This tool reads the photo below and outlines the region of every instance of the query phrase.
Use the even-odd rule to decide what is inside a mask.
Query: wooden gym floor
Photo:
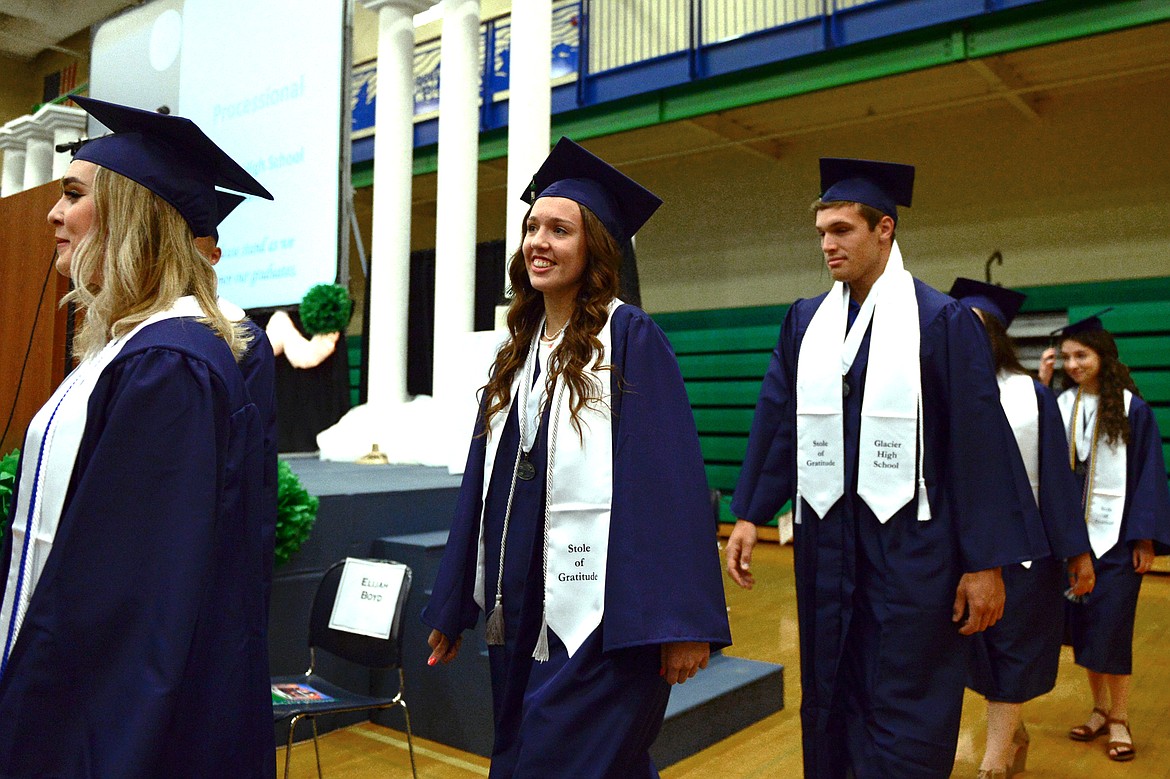
[[[1128,764],[1110,762],[1105,753],[1105,738],[1087,744],[1070,741],[1065,734],[1068,728],[1083,721],[1092,707],[1083,670],[1073,664],[1070,649],[1065,648],[1056,689],[1024,706],[1023,712],[1032,737],[1026,779],[1170,779],[1170,702],[1165,693],[1170,684],[1170,576],[1148,575],[1142,587],[1135,638],[1135,676],[1129,711],[1138,757]],[[801,776],[800,732],[798,711],[800,697],[795,600],[791,547],[761,542],[752,562],[758,584],[752,592],[741,591],[724,576],[734,643],[726,654],[785,664],[786,709],[681,762],[662,770],[663,779],[756,779]],[[320,740],[322,767],[327,778],[368,779],[411,775],[404,733],[367,723],[324,735]],[[418,776],[427,779],[460,779],[488,776],[488,760],[422,739],[414,739]],[[983,748],[985,708],[982,699],[967,691],[953,776],[974,778]],[[312,744],[308,741],[294,745],[291,776],[304,779],[317,776]],[[283,773],[284,748],[277,750],[278,777]]]

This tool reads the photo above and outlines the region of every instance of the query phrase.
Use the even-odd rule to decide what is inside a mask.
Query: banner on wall
[[[556,0],[552,10],[552,48],[550,54],[550,74],[555,84],[573,80],[578,72],[579,36],[581,4],[579,0]],[[482,24],[479,39],[481,97],[484,92],[482,81],[485,59],[490,48],[492,66],[487,90],[493,99],[505,99],[508,87],[511,24],[508,16]],[[440,39],[417,44],[414,54],[414,114],[416,121],[431,118],[437,114],[439,103],[440,73]],[[372,135],[374,130],[374,110],[377,92],[377,73],[376,60],[357,65],[353,73],[351,103],[352,115],[351,131],[355,139]]]
[[[91,61],[90,95],[94,97],[146,109],[161,108],[191,119],[275,195],[275,202],[249,198],[220,226],[221,261],[218,266],[221,294],[246,309],[296,304],[311,286],[336,280],[338,267],[341,182],[349,176],[340,163],[347,130],[343,125],[343,78],[348,52],[344,37],[346,0],[248,0],[155,0],[102,23],[95,33]]]

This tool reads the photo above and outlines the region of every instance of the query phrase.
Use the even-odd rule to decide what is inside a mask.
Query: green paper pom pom
[[[352,305],[347,288],[337,284],[320,284],[311,288],[305,295],[300,305],[299,313],[302,325],[306,333],[310,336],[318,334],[344,331],[348,325],[352,310]]]
[[[11,498],[15,485],[15,477],[19,461],[20,449],[14,449],[12,452],[0,459],[0,533],[6,528],[10,508]]]
[[[310,534],[316,519],[320,499],[308,493],[297,476],[285,461],[281,460],[278,464],[278,512],[275,539],[275,565],[280,566],[289,560],[300,548]]]

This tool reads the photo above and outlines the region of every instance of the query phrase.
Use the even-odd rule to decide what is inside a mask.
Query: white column
[[[511,20],[512,24],[509,70],[507,199],[505,234],[505,247],[509,257],[519,244],[521,237],[521,223],[528,206],[519,199],[550,150],[551,0],[513,0]]]
[[[53,168],[53,148],[52,133],[39,126],[32,126],[29,131],[26,140],[26,152],[24,176],[24,189],[28,190],[46,183],[51,180]]]
[[[0,131],[0,149],[3,153],[3,166],[0,178],[0,197],[5,197],[13,195],[23,190],[26,145],[24,140],[15,136],[9,126],[5,125]]]
[[[479,66],[480,0],[443,0],[438,138],[436,264],[434,333],[435,343],[433,366],[436,398],[448,383],[445,368],[459,363],[458,351],[462,336],[474,331],[475,264],[479,119],[478,104],[480,80]]]
[[[413,157],[414,35],[413,15],[431,6],[432,0],[361,0],[365,8],[379,13],[377,96],[375,114],[373,226],[370,265],[369,355],[368,400],[371,405],[395,405],[406,401],[406,363],[409,277],[412,168]]]
[[[38,123],[52,133],[52,143],[54,147],[58,145],[75,141],[85,134],[87,123],[87,114],[81,108],[46,103],[34,116]],[[53,156],[51,180],[62,178],[73,156],[68,152],[54,152]]]

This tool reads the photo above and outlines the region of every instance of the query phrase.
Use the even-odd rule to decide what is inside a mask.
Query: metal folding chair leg
[[[289,732],[286,747],[286,754],[284,774],[284,779],[288,779],[290,770],[291,758],[295,729],[301,715],[297,715],[291,718],[289,725]]]
[[[409,713],[406,702],[401,697],[398,702],[404,710],[404,715],[405,719],[408,744],[408,748],[413,778],[417,779],[417,772],[415,764],[415,758],[413,748],[413,739]]]
[[[318,739],[317,719],[315,716],[310,718],[311,720],[313,731],[313,741],[316,759],[318,775],[318,779],[323,779],[323,775],[321,767]]]

